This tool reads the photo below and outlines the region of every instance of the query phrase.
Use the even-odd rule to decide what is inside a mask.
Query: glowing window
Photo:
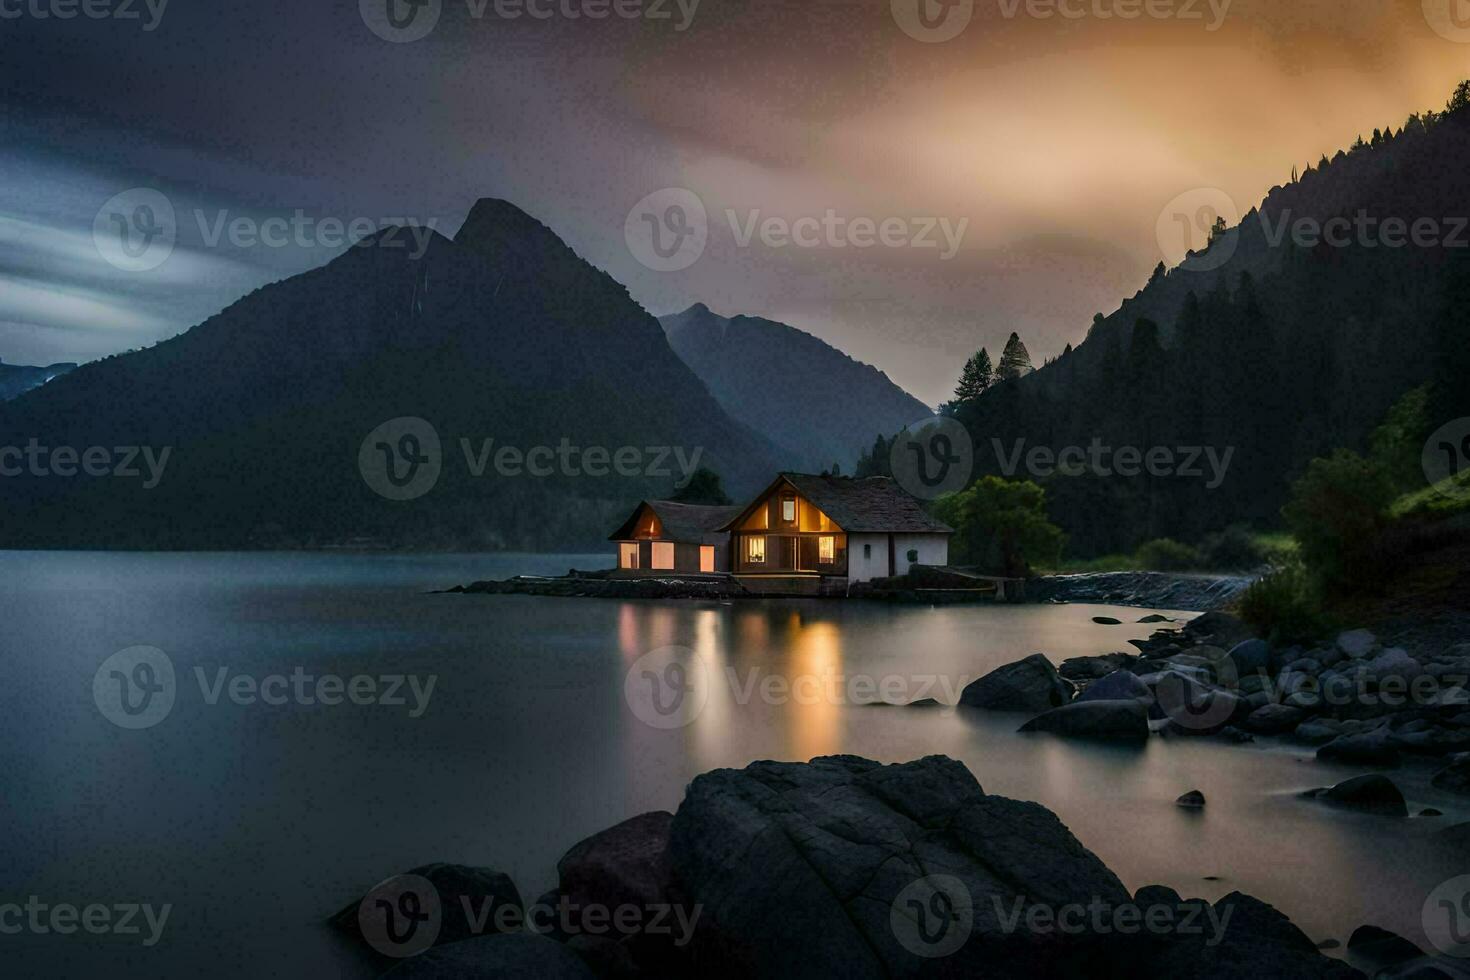
[[[712,546],[701,546],[700,551],[700,571],[703,573],[713,573],[715,570],[715,548]]]
[[[764,563],[766,559],[766,540],[764,536],[754,536],[747,539],[747,560],[752,563]]]
[[[781,507],[782,521],[788,523],[796,521],[796,501],[794,497],[787,496],[781,499]]]
[[[638,545],[635,543],[620,543],[619,567],[625,569],[636,569],[639,567],[638,562]]]
[[[651,567],[655,570],[673,570],[675,566],[675,548],[672,542],[653,542],[652,547],[652,563]]]
[[[819,562],[825,564],[830,564],[834,562],[835,558],[835,537],[831,536],[823,536],[819,538]]]

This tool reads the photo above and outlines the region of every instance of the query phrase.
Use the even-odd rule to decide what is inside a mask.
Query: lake
[[[1397,821],[1331,810],[1295,795],[1356,773],[1311,761],[1310,749],[1157,738],[1138,750],[1015,734],[1017,716],[856,705],[871,690],[951,701],[963,684],[997,666],[1041,650],[1054,660],[1123,649],[1155,628],[1136,621],[1151,611],[1100,606],[909,607],[844,601],[658,602],[427,594],[475,579],[606,566],[608,556],[25,553],[0,553],[0,649],[10,670],[4,690],[0,903],[171,905],[154,946],[141,935],[0,934],[0,950],[12,975],[358,976],[363,967],[321,921],[387,875],[439,859],[506,870],[529,902],[555,883],[555,860],[580,838],[649,809],[675,809],[690,778],[710,768],[846,752],[892,762],[942,752],[966,762],[988,792],[1045,803],[1132,888],[1158,882],[1212,900],[1238,888],[1274,904],[1320,941],[1369,921],[1423,942],[1419,908],[1457,860],[1431,831],[1470,818],[1463,804],[1427,788],[1427,768],[1395,775],[1414,806],[1435,805],[1446,817]],[[161,650],[175,673],[171,707],[160,717],[120,715],[94,696],[94,679],[107,658],[138,646]],[[670,715],[650,712],[637,687],[676,661],[698,678],[697,698]],[[1186,790],[1202,789],[1210,804],[1198,814],[1172,804]],[[115,663],[130,681],[162,687],[160,676]],[[1097,615],[1113,615],[1126,625],[1094,625]]]

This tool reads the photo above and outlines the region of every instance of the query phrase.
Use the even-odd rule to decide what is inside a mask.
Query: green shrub
[[[955,529],[951,545],[951,560],[957,564],[980,567],[991,573],[1013,577],[1028,577],[1034,567],[1054,567],[1059,563],[1066,536],[1048,520],[1044,489],[1030,481],[1009,481],[988,475],[964,491],[940,497],[933,506],[934,515]]]
[[[1139,567],[1147,570],[1158,571],[1185,571],[1198,569],[1203,565],[1203,559],[1199,551],[1189,546],[1168,538],[1150,541],[1139,547],[1137,557]]]
[[[1387,510],[1396,497],[1393,481],[1382,464],[1341,448],[1328,457],[1313,459],[1302,477],[1293,485],[1290,499],[1281,512],[1299,545],[1300,555],[1307,568],[1333,592],[1347,592],[1360,588],[1378,573],[1378,540],[1388,521]]]
[[[1294,560],[1283,565],[1251,585],[1244,594],[1239,604],[1240,617],[1260,634],[1275,643],[1308,643],[1330,631],[1330,624],[1323,610],[1321,592],[1312,575],[1300,561]]]
[[[1238,571],[1258,568],[1270,560],[1267,550],[1260,539],[1245,525],[1233,525],[1223,531],[1207,536],[1202,545],[1203,568],[1213,571]]]

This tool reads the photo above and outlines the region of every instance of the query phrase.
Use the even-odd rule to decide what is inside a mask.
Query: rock
[[[1405,800],[1395,784],[1384,775],[1370,774],[1346,780],[1332,787],[1308,791],[1305,795],[1335,805],[1351,808],[1378,815],[1408,817],[1408,812]]]
[[[1121,625],[1121,620],[1112,617],[1102,616],[1096,616],[1091,619],[1093,623],[1101,625]]]
[[[1370,925],[1364,925],[1354,930],[1347,943],[1347,948],[1355,954],[1371,961],[1375,967],[1385,967],[1421,958],[1424,954],[1416,945],[1392,932]]]
[[[1308,745],[1323,745],[1339,737],[1343,732],[1341,726],[1329,720],[1323,719],[1314,719],[1305,722],[1296,728],[1293,734],[1294,738]]]
[[[489,933],[511,932],[519,928],[524,916],[521,896],[513,881],[503,873],[489,869],[448,863],[434,863],[413,868],[405,874],[427,880],[436,894],[441,913],[435,946],[454,943]],[[379,954],[396,956],[392,948],[380,948],[389,940],[379,937],[375,945],[363,936],[359,914],[364,902],[402,875],[378,885],[364,897],[345,906],[330,918],[331,924],[346,934],[369,945]],[[399,896],[412,899],[422,908],[428,907],[429,901],[415,891],[412,896],[396,892],[382,900],[392,902]],[[395,905],[387,905],[381,914],[386,915]]]
[[[1434,808],[1427,807],[1422,809],[1417,815],[1419,817],[1436,817],[1443,816],[1443,812]]]
[[[1153,703],[1154,697],[1149,687],[1136,675],[1128,671],[1117,671],[1089,685],[1077,697],[1076,702],[1104,700],[1120,700],[1135,699],[1147,704]]]
[[[1208,642],[1228,650],[1242,642],[1254,638],[1254,632],[1238,618],[1230,614],[1221,612],[1209,612],[1196,618],[1186,625],[1183,632],[1189,637],[1199,642]]]
[[[1381,683],[1386,679],[1392,677],[1408,683],[1423,673],[1423,667],[1402,648],[1394,648],[1385,651],[1372,659],[1367,665],[1372,676]]]
[[[1336,639],[1336,647],[1346,658],[1354,660],[1361,660],[1368,657],[1379,649],[1379,644],[1375,634],[1365,629],[1341,632]]]
[[[1285,699],[1284,703],[1288,706],[1301,709],[1306,712],[1311,712],[1320,708],[1322,703],[1322,696],[1316,692],[1298,691]]]
[[[1264,735],[1279,735],[1291,732],[1299,725],[1305,716],[1303,709],[1283,704],[1268,704],[1253,711],[1242,723],[1244,729],[1255,734]]]
[[[1290,673],[1307,675],[1314,678],[1318,676],[1324,668],[1320,661],[1313,658],[1306,657],[1295,660],[1283,669]]]
[[[1271,647],[1266,641],[1258,639],[1250,639],[1235,645],[1229,651],[1229,655],[1239,676],[1269,669],[1271,656]]]
[[[1432,725],[1422,730],[1396,732],[1392,737],[1393,744],[1408,752],[1432,756],[1445,756],[1470,750],[1470,731]]]
[[[1335,646],[1317,648],[1310,652],[1309,657],[1319,662],[1324,669],[1332,667],[1346,660],[1344,653]]]
[[[404,961],[383,976],[392,980],[504,980],[511,978],[546,980],[596,980],[597,976],[572,949],[551,939],[523,932],[503,935],[493,935],[439,946]]]
[[[1297,980],[1361,980],[1361,974],[1347,965],[1322,955],[1314,943],[1283,914],[1257,899],[1235,892],[1226,896],[1212,907],[1200,900],[1177,903],[1192,922],[1205,924],[1185,935],[1182,930],[1153,940],[1154,955],[1135,957],[1126,976],[1223,980],[1291,978]]]
[[[1251,673],[1241,677],[1237,688],[1241,694],[1250,695],[1267,689],[1270,678],[1261,673]]]
[[[1319,761],[1377,768],[1397,768],[1400,764],[1399,752],[1392,739],[1384,729],[1362,734],[1343,735],[1321,746],[1315,755]]]
[[[1204,795],[1198,790],[1192,790],[1182,795],[1176,799],[1176,804],[1182,807],[1189,808],[1202,808],[1207,804]]]
[[[1313,675],[1286,669],[1277,677],[1276,687],[1280,697],[1284,699],[1293,695],[1305,693],[1315,696],[1321,691],[1319,680]]]
[[[1046,732],[1066,736],[1112,740],[1146,741],[1149,735],[1147,708],[1138,700],[1111,700],[1073,703],[1045,712],[1022,726],[1020,732]]]
[[[1125,653],[1110,653],[1102,655],[1072,658],[1063,662],[1058,669],[1058,673],[1064,678],[1071,681],[1095,680],[1121,669],[1128,669],[1139,661],[1139,657]]]
[[[1168,617],[1158,614],[1152,614],[1139,619],[1137,622],[1141,624],[1152,624],[1173,621]]]
[[[1470,756],[1462,756],[1454,760],[1451,764],[1435,773],[1431,780],[1431,785],[1438,789],[1448,792],[1461,795],[1470,795]]]
[[[966,686],[961,695],[960,705],[997,711],[1038,712],[1069,703],[1074,691],[1073,685],[1061,677],[1048,659],[1043,654],[1035,654],[1020,661],[1003,666]]]
[[[993,975],[998,963],[1013,977],[1079,970],[1108,944],[1097,936],[1007,928],[993,912],[1023,903],[1128,903],[1130,896],[1116,876],[1043,807],[986,794],[964,765],[940,756],[892,766],[844,755],[799,763],[756,762],[742,770],[719,770],[695,777],[674,819],[670,849],[676,876],[701,912],[690,955],[706,977],[833,977],[858,978]]]

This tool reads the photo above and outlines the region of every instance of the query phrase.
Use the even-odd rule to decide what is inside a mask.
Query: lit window
[[[638,562],[638,545],[635,543],[621,543],[620,548],[619,567],[625,569],[636,569],[639,567]]]
[[[653,542],[652,547],[652,569],[657,570],[673,570],[675,566],[675,548],[672,542]]]
[[[782,497],[781,504],[782,521],[789,523],[796,521],[796,502],[795,497]]]
[[[715,572],[715,548],[712,546],[701,546],[700,551],[700,569],[702,573],[711,573]]]
[[[747,538],[747,560],[751,563],[764,563],[766,559],[766,541],[764,536],[755,536]]]
[[[819,562],[825,564],[830,564],[834,562],[835,558],[835,537],[831,536],[823,536],[819,538]]]

